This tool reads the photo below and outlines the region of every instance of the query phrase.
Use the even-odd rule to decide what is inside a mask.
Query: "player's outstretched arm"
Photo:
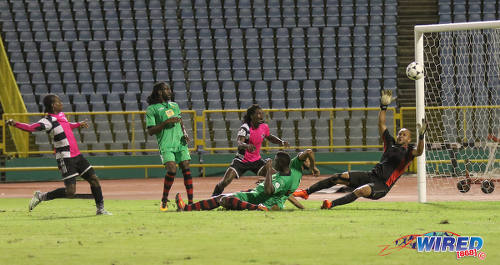
[[[43,130],[42,124],[38,123],[29,124],[23,123],[18,122],[12,119],[10,119],[6,121],[6,125],[15,127],[15,128],[28,132],[32,132],[39,131]]]
[[[275,191],[273,184],[272,186],[272,160],[270,159],[268,160],[267,161],[265,166],[266,168],[266,174],[264,182],[264,190],[266,194],[270,195],[274,194],[274,190]]]
[[[79,122],[68,123],[70,124],[70,128],[73,129],[81,127],[84,128],[89,128],[88,120],[86,118],[86,120]]]
[[[381,94],[380,105],[380,110],[378,120],[379,133],[381,137],[386,129],[387,129],[386,124],[386,112],[388,105],[390,105],[393,99],[392,96],[392,91],[390,90],[382,90]]]
[[[307,149],[298,155],[298,159],[304,161],[307,159],[309,159],[310,163],[310,167],[313,174],[316,177],[320,175],[320,172],[315,165],[315,157],[314,153],[311,149]]]
[[[419,135],[418,140],[417,148],[412,151],[412,155],[415,156],[421,156],[424,150],[424,141],[425,135],[427,128],[427,123],[425,119],[424,120],[423,118],[421,123],[417,123],[416,127]]]
[[[295,198],[292,194],[288,199],[288,201],[290,201],[293,205],[299,209],[305,209],[305,207],[296,199]]]
[[[274,144],[279,144],[277,145],[283,146],[287,148],[289,147],[289,143],[286,141],[284,141],[278,137],[274,135],[270,134],[270,135],[266,137],[267,140]]]

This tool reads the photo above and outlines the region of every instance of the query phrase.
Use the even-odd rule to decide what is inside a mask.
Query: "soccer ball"
[[[409,79],[414,80],[418,80],[424,77],[424,70],[423,66],[416,62],[413,62],[409,64],[406,69],[406,74]]]

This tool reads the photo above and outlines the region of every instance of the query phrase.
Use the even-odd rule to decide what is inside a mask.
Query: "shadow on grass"
[[[57,216],[43,217],[33,218],[33,220],[56,220],[73,219],[80,219],[94,217],[102,217],[97,215],[93,214],[95,215],[91,215],[75,216]]]
[[[495,208],[498,208],[499,205],[497,204],[486,205],[482,204],[474,204],[458,205],[454,204],[436,203],[426,203],[426,205],[432,207],[440,209],[455,210],[479,211],[492,210]]]

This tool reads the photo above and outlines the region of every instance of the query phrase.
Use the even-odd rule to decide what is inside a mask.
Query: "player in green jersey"
[[[173,101],[173,92],[168,84],[164,82],[154,84],[152,94],[146,99],[149,105],[146,112],[146,123],[148,134],[156,136],[163,165],[165,165],[167,173],[164,179],[164,184],[160,210],[167,211],[168,194],[174,181],[177,170],[176,165],[177,163],[182,171],[189,201],[193,202],[193,186],[189,163],[191,159],[188,148],[189,137],[183,125],[181,114],[178,104]]]
[[[310,168],[315,177],[320,174],[319,170],[315,167],[315,157],[312,149],[308,149],[291,159],[287,153],[281,151],[277,153],[273,161],[268,160],[265,166],[266,170],[265,180],[252,190],[245,192],[239,192],[231,194],[221,195],[215,196],[209,199],[186,205],[178,192],[176,196],[177,211],[210,210],[222,206],[227,209],[232,210],[261,210],[263,211],[283,209],[285,203],[288,198],[297,208],[303,209],[303,206],[291,196],[299,185],[303,175],[302,170]],[[271,174],[273,167],[278,173]]]

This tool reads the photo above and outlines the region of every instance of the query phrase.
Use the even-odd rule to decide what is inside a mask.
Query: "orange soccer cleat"
[[[263,204],[259,204],[258,206],[258,210],[262,211],[266,211],[266,212],[270,210],[265,206]]]
[[[306,190],[301,189],[297,189],[293,194],[294,197],[300,197],[306,200],[308,199],[309,195]]]
[[[177,211],[183,211],[185,207],[185,204],[181,197],[180,193],[177,193],[175,198],[176,198]]]
[[[322,205],[321,208],[322,209],[331,209],[333,205],[332,206],[332,202],[328,200],[324,200]]]

